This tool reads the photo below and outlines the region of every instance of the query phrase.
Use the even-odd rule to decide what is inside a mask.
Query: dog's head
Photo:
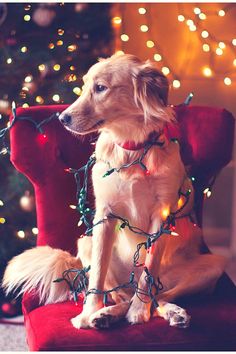
[[[114,55],[107,59],[103,59],[91,67],[88,72],[84,77],[84,85],[82,95],[70,106],[61,114],[59,118],[66,128],[78,134],[86,134],[98,130],[108,130],[118,132],[122,130],[127,132],[128,127],[143,127],[149,125],[160,128],[166,123],[174,119],[172,111],[167,105],[168,93],[168,79],[149,62],[142,62],[136,57],[132,55]]]

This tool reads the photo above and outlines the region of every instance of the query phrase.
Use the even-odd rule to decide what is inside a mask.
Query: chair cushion
[[[224,299],[211,295],[182,300],[179,304],[186,308],[191,317],[191,324],[189,328],[185,329],[170,327],[167,321],[159,317],[153,318],[147,323],[138,325],[130,325],[124,321],[118,323],[108,330],[86,329],[77,330],[71,325],[70,320],[81,312],[82,308],[82,301],[77,307],[73,301],[37,307],[30,310],[28,300],[26,295],[23,304],[23,309],[24,313],[28,344],[31,351],[127,351],[138,351],[143,350],[147,351],[156,350],[174,351],[181,350],[231,350],[236,349],[236,338],[235,334],[236,322],[236,300],[235,296],[228,296]]]

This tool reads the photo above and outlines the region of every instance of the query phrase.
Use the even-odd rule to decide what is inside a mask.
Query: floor
[[[10,352],[12,351],[23,352],[28,351],[28,349],[25,338],[25,329],[23,324],[22,325],[10,324],[0,324],[0,351],[6,351]],[[23,315],[18,317],[14,318],[13,322],[18,322],[23,323]]]

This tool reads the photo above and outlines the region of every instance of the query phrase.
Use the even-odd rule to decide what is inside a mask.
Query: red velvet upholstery
[[[32,294],[24,294],[23,307],[28,342],[30,350],[38,351],[49,350],[59,351],[78,350],[218,350],[236,349],[235,329],[236,325],[236,291],[233,284],[225,274],[219,281],[213,295],[206,297],[193,297],[179,300],[192,316],[192,323],[189,329],[180,329],[172,328],[161,318],[152,319],[148,324],[131,326],[124,323],[117,324],[114,328],[107,330],[75,330],[70,323],[69,319],[76,315],[82,309],[71,302],[42,306],[38,305],[37,298]],[[43,127],[47,139],[42,139],[32,123],[25,121],[18,121],[11,131],[11,159],[16,168],[26,175],[34,185],[36,197],[37,219],[39,232],[38,239],[38,245],[48,244],[53,247],[61,248],[74,253],[76,240],[83,230],[77,227],[79,216],[75,211],[69,208],[69,204],[75,204],[75,196],[76,188],[73,175],[67,173],[63,170],[68,167],[78,168],[86,162],[93,149],[90,143],[91,137],[80,139],[76,138],[65,130],[58,121],[52,121]],[[179,135],[183,160],[196,180],[196,209],[199,225],[202,221],[202,214],[203,190],[208,184],[211,177],[220,171],[231,159],[233,141],[234,119],[229,112],[215,108],[178,106],[176,111],[180,129],[176,127],[169,127],[168,134],[172,137]],[[28,116],[39,122],[48,117],[54,112],[60,112],[67,106],[44,106],[17,110],[17,116]]]

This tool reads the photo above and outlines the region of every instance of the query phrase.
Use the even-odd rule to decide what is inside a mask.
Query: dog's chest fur
[[[104,213],[108,212],[112,212],[128,219],[131,224],[147,231],[153,216],[157,217],[163,207],[175,208],[178,198],[178,192],[183,182],[185,173],[184,168],[179,153],[179,148],[177,144],[173,143],[166,144],[164,148],[153,146],[149,151],[143,161],[145,165],[150,172],[150,175],[146,175],[144,170],[138,165],[136,165],[123,169],[119,172],[115,172],[106,177],[102,177],[111,168],[118,168],[125,164],[133,162],[142,155],[143,149],[136,151],[128,151],[115,144],[109,139],[109,135],[101,134],[96,145],[96,156],[97,162],[93,169],[93,184],[96,201],[96,209],[104,209]]]

